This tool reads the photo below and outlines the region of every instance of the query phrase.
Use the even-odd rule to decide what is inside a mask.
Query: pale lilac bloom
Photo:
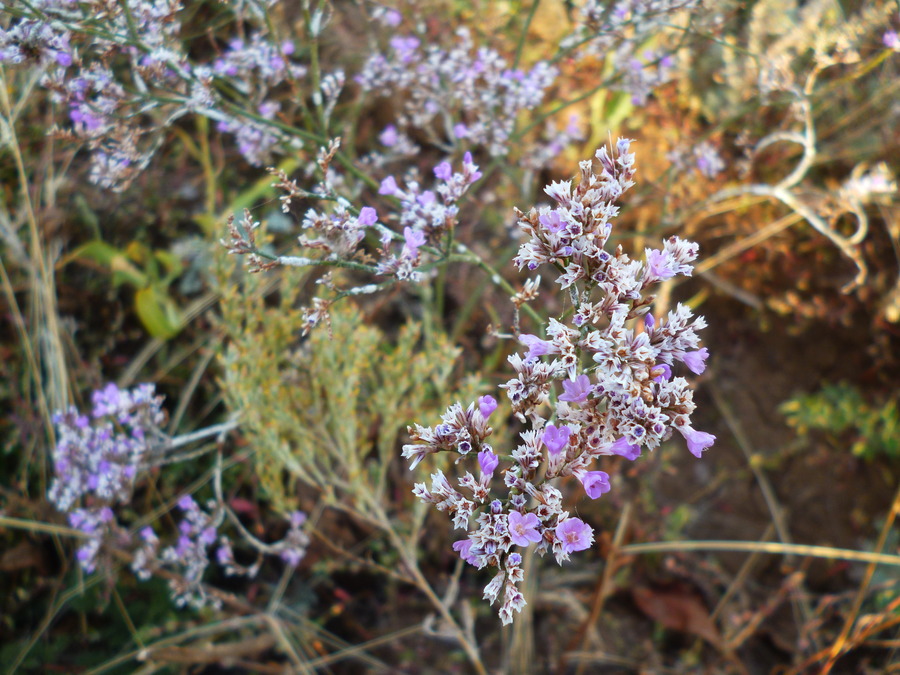
[[[478,561],[477,557],[470,553],[473,544],[470,539],[465,539],[454,542],[451,547],[459,553],[462,560],[474,566],[478,566]]]
[[[900,51],[900,35],[898,35],[897,31],[890,30],[885,32],[882,39],[883,44],[888,48],[896,51]]]
[[[393,176],[388,176],[381,182],[379,190],[380,195],[392,196],[397,194],[399,190],[396,180]]]
[[[558,525],[555,530],[557,539],[561,542],[564,554],[566,554],[587,549],[593,544],[593,531],[591,527],[578,518],[568,518]]]
[[[403,232],[405,243],[403,251],[410,258],[415,258],[418,254],[418,249],[425,244],[425,235],[423,231],[413,229],[407,226],[405,227]]]
[[[486,421],[498,407],[498,402],[491,395],[485,395],[478,398],[478,405],[482,416]]]
[[[687,442],[688,448],[691,453],[698,458],[701,458],[703,452],[714,444],[716,437],[709,433],[696,430],[686,423],[680,426],[676,425],[676,429],[683,435]]]
[[[608,474],[602,471],[593,471],[585,473],[581,480],[584,488],[587,495],[592,499],[597,499],[603,494],[611,490]]]
[[[555,353],[556,349],[552,342],[545,341],[532,334],[521,334],[518,339],[522,344],[528,347],[529,351],[525,358],[534,358],[548,354]]]
[[[527,546],[531,543],[536,543],[541,541],[542,537],[541,533],[537,529],[540,525],[540,521],[534,513],[523,514],[517,511],[513,511],[509,513],[508,522],[508,530],[513,543],[519,546]]]
[[[649,331],[653,330],[655,323],[655,317],[649,313],[645,315],[644,320],[646,330]]]
[[[468,183],[473,183],[482,177],[482,173],[478,169],[478,165],[474,164],[471,152],[465,152],[463,160],[463,168],[468,176]]]
[[[672,370],[669,365],[664,363],[660,363],[655,366],[653,370],[659,370],[663,371],[660,374],[653,378],[654,382],[662,383],[671,379],[672,375]]]
[[[378,218],[377,211],[372,207],[362,207],[357,221],[360,226],[372,226],[377,222]]]
[[[468,129],[465,124],[459,123],[453,127],[453,132],[456,138],[465,138],[468,134]]]
[[[698,350],[685,353],[682,358],[683,361],[691,371],[698,375],[703,373],[707,367],[705,362],[709,355],[708,349],[704,347]]]
[[[663,280],[671,278],[676,275],[676,271],[671,264],[671,257],[667,251],[653,250],[647,254],[647,262],[649,274],[648,276],[654,280]]]
[[[486,475],[491,475],[496,469],[499,463],[499,458],[490,450],[485,450],[478,453],[478,459],[481,470]]]
[[[587,375],[581,374],[574,380],[563,380],[563,388],[565,393],[559,396],[559,400],[574,403],[582,402],[587,399],[588,395],[592,389],[590,379]]]
[[[641,447],[630,443],[627,438],[623,436],[613,443],[609,449],[612,453],[633,461],[641,455]]]
[[[558,428],[552,424],[548,424],[543,434],[542,440],[552,455],[559,454],[565,448],[568,443],[569,437],[571,432],[569,427],[565,426]]]
[[[539,222],[552,233],[557,233],[565,226],[565,222],[561,218],[558,210],[554,209],[548,213],[539,216]]]
[[[392,147],[398,142],[398,134],[396,126],[392,125],[388,125],[379,136],[379,141],[387,147]]]
[[[434,173],[437,178],[441,180],[447,181],[451,178],[453,173],[451,163],[444,161],[434,167]]]
[[[184,511],[188,511],[193,509],[197,504],[191,496],[186,494],[181,497],[178,501],[177,504],[180,509]]]

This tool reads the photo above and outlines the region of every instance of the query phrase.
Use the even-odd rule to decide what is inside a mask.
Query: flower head
[[[510,536],[514,544],[520,546],[527,546],[532,542],[536,543],[540,541],[542,537],[538,529],[540,522],[537,516],[533,513],[529,513],[523,514],[518,511],[513,511],[509,514],[508,521],[508,528]]]
[[[602,471],[592,471],[587,473],[581,478],[586,494],[592,499],[596,499],[605,493],[610,491],[611,488],[608,474]]]
[[[705,362],[709,355],[708,348],[702,348],[695,351],[687,352],[683,355],[682,360],[689,369],[696,374],[702,374],[706,368],[706,364]]]
[[[491,475],[496,469],[499,463],[499,458],[490,450],[485,450],[478,453],[478,459],[482,472],[486,475]]]
[[[565,393],[559,396],[559,400],[574,403],[585,401],[592,388],[589,377],[583,374],[578,376],[575,380],[563,380],[563,388]]]
[[[486,395],[479,397],[478,402],[479,409],[483,418],[487,420],[496,409],[498,406],[496,399],[489,395]]]
[[[567,446],[570,433],[570,429],[567,425],[559,428],[552,424],[548,424],[542,437],[542,441],[547,447],[552,456],[558,454]]]
[[[555,532],[557,539],[561,542],[563,551],[566,554],[587,549],[593,544],[593,531],[591,527],[578,518],[568,518],[555,527]]]
[[[677,430],[683,435],[687,442],[688,448],[691,453],[698,458],[701,458],[703,452],[714,444],[716,437],[711,434],[693,429],[688,423],[680,426],[676,425]]]

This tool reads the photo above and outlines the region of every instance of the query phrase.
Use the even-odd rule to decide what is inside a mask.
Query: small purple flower
[[[565,393],[559,396],[559,400],[573,403],[577,403],[586,400],[592,388],[589,377],[583,374],[578,376],[575,380],[563,380],[563,388]]]
[[[478,166],[474,164],[471,152],[466,152],[463,159],[463,168],[468,177],[467,179],[470,184],[475,182],[482,176],[482,172],[478,171]]]
[[[459,123],[453,127],[453,132],[456,138],[464,138],[469,134],[468,129],[465,124]]]
[[[883,45],[888,48],[893,50],[900,51],[900,35],[898,35],[897,31],[890,30],[885,32],[882,38]]]
[[[546,229],[552,233],[557,233],[565,226],[565,222],[561,218],[558,210],[554,210],[540,216],[539,221]]]
[[[647,331],[651,331],[655,325],[655,319],[651,313],[647,313],[644,318],[645,327]]]
[[[391,196],[395,195],[399,192],[399,188],[395,179],[393,176],[389,176],[384,179],[380,185],[379,192],[380,195]]]
[[[564,553],[567,554],[577,551],[585,550],[591,546],[593,542],[593,531],[591,527],[578,518],[568,518],[558,525],[555,530],[556,537],[562,544]]]
[[[632,461],[641,455],[641,450],[640,446],[631,444],[626,437],[622,437],[615,441],[609,449],[612,453],[626,458]]]
[[[448,181],[452,176],[452,167],[450,163],[445,161],[437,165],[434,169],[434,173],[437,178],[444,181]]]
[[[289,519],[291,527],[296,529],[303,525],[307,519],[307,515],[300,511],[293,511],[290,515]]]
[[[660,374],[653,378],[653,381],[661,383],[670,380],[672,376],[672,369],[668,364],[662,363],[654,366],[653,371],[661,371]]]
[[[189,511],[196,507],[196,503],[191,496],[186,494],[181,497],[178,501],[177,504],[180,509],[184,511]]]
[[[464,539],[454,542],[452,545],[453,550],[458,552],[462,560],[474,566],[478,566],[478,559],[470,553],[473,543],[470,539]]]
[[[671,257],[666,251],[658,250],[652,250],[647,256],[647,264],[649,269],[650,277],[655,280],[663,280],[671,278],[675,276],[676,272],[671,263]]]
[[[688,448],[691,453],[698,458],[701,458],[703,452],[714,444],[716,437],[706,432],[695,430],[688,424],[680,425],[676,425],[677,430],[683,435],[687,442]]]
[[[496,399],[489,395],[485,395],[478,398],[478,404],[481,415],[486,420],[491,416],[498,406]]]
[[[610,491],[611,488],[608,474],[602,471],[592,471],[586,473],[581,480],[586,493],[591,499],[597,499],[603,494]]]
[[[552,455],[557,455],[566,447],[571,432],[568,426],[558,428],[552,424],[548,424],[543,434],[542,440]]]
[[[372,226],[377,222],[378,218],[377,211],[372,207],[365,206],[361,209],[357,221],[360,226]]]
[[[399,139],[397,129],[394,125],[388,125],[379,136],[379,140],[385,147],[391,147],[395,145]]]
[[[405,242],[404,249],[405,254],[411,259],[417,257],[419,247],[425,244],[425,235],[422,231],[406,226],[403,233]]]
[[[486,475],[491,475],[496,469],[499,463],[499,459],[491,450],[486,450],[478,453],[478,459],[482,472]]]
[[[525,358],[533,358],[556,352],[557,351],[552,342],[545,341],[532,334],[521,334],[518,339],[522,344],[528,347],[529,351]]]
[[[540,525],[540,521],[534,513],[523,514],[517,511],[513,511],[509,514],[508,521],[508,530],[513,543],[519,546],[528,546],[531,542],[536,543],[541,541],[542,535],[537,529]]]
[[[702,348],[695,351],[685,353],[682,358],[683,361],[692,372],[699,375],[705,371],[706,367],[706,363],[705,362],[709,355],[708,348]]]

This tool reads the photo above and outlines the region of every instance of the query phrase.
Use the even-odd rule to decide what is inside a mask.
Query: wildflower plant
[[[202,582],[210,563],[209,550],[214,547],[216,560],[227,575],[256,576],[264,554],[275,555],[294,568],[303,558],[310,539],[301,528],[307,517],[297,510],[288,515],[289,529],[282,541],[267,545],[248,532],[225,501],[222,489],[222,462],[220,453],[214,474],[214,498],[201,505],[189,494],[182,494],[177,501],[177,510],[182,514],[175,543],[165,547],[154,523],[125,522],[133,519],[133,497],[136,488],[151,469],[193,458],[196,453],[180,454],[177,450],[198,440],[227,433],[235,424],[227,423],[171,439],[162,430],[166,415],[153,384],[143,384],[127,391],[111,383],[93,393],[91,411],[83,415],[74,406],[54,416],[58,440],[53,454],[55,474],[47,496],[51,504],[66,515],[70,526],[80,534],[81,541],[76,555],[80,566],[85,573],[111,569],[116,557],[126,556],[135,575],[143,581],[163,572],[176,605],[221,606],[221,596]],[[258,553],[257,561],[247,567],[234,561],[233,542],[225,528],[227,521],[240,533],[240,539]]]
[[[677,431],[697,458],[716,441],[714,435],[694,429],[690,421],[696,405],[687,379],[677,374],[680,367],[700,375],[709,352],[701,347],[697,332],[707,324],[682,303],[665,316],[654,317],[652,288],[678,275],[689,276],[699,247],[674,235],[658,249],[645,249],[643,260],[632,259],[620,246],[607,250],[620,199],[634,184],[635,167],[629,139],[619,139],[612,154],[604,147],[597,151],[598,172],[592,160],[581,161],[580,182],[553,182],[544,189],[553,205],[517,213],[519,226],[527,237],[513,261],[520,270],[556,269],[559,289],[572,303],[569,315],[546,320],[546,339],[522,332],[516,337],[527,351],[508,357],[515,375],[502,386],[523,429],[519,434],[521,443],[513,449],[496,449],[488,442],[494,430],[488,423],[498,404],[491,395],[465,406],[457,402],[445,411],[440,424],[429,428],[417,424],[409,428],[411,441],[402,448],[413,470],[428,456],[444,452],[459,456],[457,461],[477,462],[477,475],[469,470],[453,484],[441,469],[431,475],[431,483],[417,483],[413,492],[422,501],[447,514],[466,536],[452,545],[464,561],[480,569],[488,568],[495,574],[483,592],[492,605],[500,599],[499,617],[507,625],[527,602],[519,587],[523,579],[522,551],[533,543],[539,555],[550,553],[560,565],[574,553],[590,548],[594,540],[593,527],[568,511],[558,480],[571,476],[580,481],[588,497],[594,500],[611,489],[609,474],[593,467],[602,458],[617,455],[635,461],[644,449],[652,451]]]

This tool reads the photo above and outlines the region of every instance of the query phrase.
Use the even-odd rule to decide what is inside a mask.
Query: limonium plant
[[[301,511],[288,514],[288,531],[281,541],[266,544],[248,532],[224,498],[222,487],[222,460],[219,454],[213,473],[214,497],[200,505],[191,494],[182,494],[175,505],[181,517],[171,545],[164,545],[165,533],[158,532],[153,523],[135,522],[134,492],[151,469],[195,458],[196,452],[181,453],[182,448],[201,439],[220,436],[236,426],[228,422],[174,438],[167,437],[161,427],[167,417],[153,384],[143,384],[129,390],[111,383],[93,393],[91,410],[85,415],[73,406],[54,415],[58,441],[53,451],[54,475],[48,494],[49,502],[66,515],[70,526],[82,536],[76,556],[84,573],[111,569],[117,553],[126,557],[138,578],[144,580],[161,573],[168,581],[173,599],[178,606],[221,606],[221,596],[202,581],[210,563],[209,550],[215,550],[215,559],[227,575],[255,576],[265,554],[278,556],[293,568],[303,559],[310,537],[301,529],[307,517]],[[240,541],[257,554],[255,562],[247,566],[236,563],[232,540],[225,530],[226,520],[237,531]]]
[[[522,551],[533,544],[540,555],[551,553],[559,565],[594,543],[594,528],[568,511],[560,483],[569,476],[579,480],[588,497],[595,500],[611,489],[610,476],[600,468],[603,458],[616,455],[635,461],[644,449],[651,451],[677,431],[697,458],[716,441],[714,435],[692,428],[693,392],[679,370],[702,374],[708,354],[696,333],[707,324],[684,303],[660,317],[653,316],[654,286],[677,275],[690,276],[699,246],[672,235],[658,249],[645,249],[643,260],[633,259],[619,246],[607,250],[618,201],[633,184],[635,158],[628,139],[619,139],[612,154],[604,147],[596,152],[598,172],[592,159],[580,163],[580,182],[553,182],[544,189],[554,204],[524,213],[517,210],[518,225],[527,237],[513,261],[520,270],[534,271],[546,266],[556,271],[559,290],[568,295],[573,311],[561,318],[548,317],[545,338],[523,332],[516,335],[524,350],[508,357],[514,376],[502,386],[523,429],[515,449],[494,449],[488,441],[493,432],[489,420],[499,404],[489,394],[466,406],[452,404],[435,427],[411,426],[403,454],[414,470],[428,455],[445,452],[457,455],[457,461],[475,461],[477,476],[470,469],[454,482],[440,469],[431,475],[431,483],[416,483],[413,494],[451,517],[454,527],[466,534],[452,545],[464,561],[480,569],[489,568],[495,573],[483,592],[492,605],[500,599],[499,617],[507,625],[527,602],[519,586],[524,577]]]

